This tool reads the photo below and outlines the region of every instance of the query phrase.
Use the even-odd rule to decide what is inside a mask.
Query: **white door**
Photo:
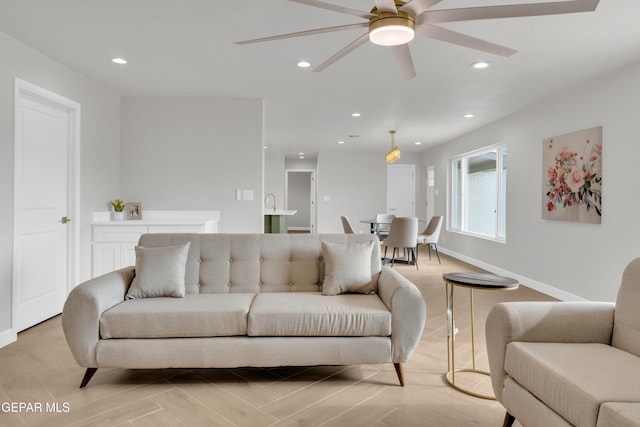
[[[415,217],[415,165],[388,165],[388,178],[387,187],[388,213],[404,217]]]
[[[14,130],[14,187],[14,238],[13,271],[13,330],[18,332],[60,313],[72,281],[77,279],[75,256],[76,221],[75,212],[75,186],[71,185],[75,177],[76,160],[75,155],[78,137],[79,105],[56,95],[16,79]]]
[[[307,231],[311,233],[315,233],[316,213],[316,183],[314,170],[292,170],[286,170],[285,191],[285,208],[289,210],[298,210],[296,214],[287,218],[288,230]]]
[[[432,164],[426,167],[426,220],[428,221],[434,215],[435,201],[435,168]]]

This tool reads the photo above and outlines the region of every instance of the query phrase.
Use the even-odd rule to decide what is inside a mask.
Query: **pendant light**
[[[399,148],[395,145],[394,136],[396,132],[395,130],[390,130],[389,132],[391,135],[391,149],[386,155],[386,163],[390,164],[393,163],[399,159],[401,154]]]

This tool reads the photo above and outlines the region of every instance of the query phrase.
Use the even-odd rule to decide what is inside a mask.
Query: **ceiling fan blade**
[[[317,0],[289,0],[296,3],[325,9],[333,11],[340,13],[347,14],[367,19],[377,15],[355,9],[345,7]]]
[[[572,0],[567,1],[495,6],[477,7],[430,11],[423,15],[428,23],[437,23],[461,21],[489,19],[493,19],[519,17],[536,16],[571,13],[594,11],[600,0]]]
[[[415,17],[425,12],[432,7],[439,3],[442,0],[413,0],[401,7],[400,6],[400,10],[410,13],[411,15]]]
[[[496,44],[490,42],[437,26],[424,23],[416,27],[416,33],[422,36],[474,49],[505,57],[509,57],[516,53],[517,51],[507,47]]]
[[[403,76],[406,81],[415,77],[416,77],[416,74],[410,51],[408,44],[403,44],[401,45],[397,45],[392,47],[393,53],[398,64],[401,70]]]
[[[358,28],[368,27],[368,22],[364,22],[362,23],[351,24],[332,27],[328,27],[317,29],[272,36],[262,38],[233,42],[237,45],[242,45],[263,42],[291,38],[299,37],[317,34],[346,30]]]
[[[313,68],[313,72],[319,72],[325,69],[345,56],[365,43],[369,40],[369,36],[368,32],[363,35],[335,54],[314,69]]]
[[[377,8],[379,12],[388,12],[392,13],[397,14],[397,8],[394,0],[375,0],[376,8]]]

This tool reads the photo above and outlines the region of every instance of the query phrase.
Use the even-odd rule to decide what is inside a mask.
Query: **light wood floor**
[[[435,256],[430,262],[425,250],[420,256],[420,271],[411,266],[396,265],[396,269],[415,283],[420,289],[427,304],[427,320],[422,340],[404,369],[407,386],[400,387],[392,364],[379,365],[299,367],[263,369],[142,370],[99,369],[86,389],[78,389],[84,370],[75,363],[64,339],[59,316],[18,334],[18,341],[0,350],[0,426],[32,425],[37,426],[218,426],[436,426],[501,426],[504,415],[502,406],[494,401],[471,397],[444,384],[443,375],[447,368],[444,289],[442,273],[456,271],[477,271],[473,267],[444,256],[440,266]],[[497,302],[511,300],[547,300],[552,299],[522,286],[516,291],[475,291],[477,368],[488,369],[484,340],[484,321],[491,306]],[[470,334],[468,316],[468,291],[458,291],[455,296],[458,328],[456,359],[458,368],[470,364]],[[7,412],[7,402],[30,403],[35,412]],[[489,379],[473,378],[480,390],[490,393]],[[37,410],[36,404],[42,405],[42,411]]]

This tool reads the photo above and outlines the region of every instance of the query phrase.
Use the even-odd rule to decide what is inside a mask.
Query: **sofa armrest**
[[[96,355],[95,351],[97,342],[100,338],[99,331],[99,321],[103,312],[124,300],[125,294],[134,277],[134,267],[128,267],[123,269],[111,272],[80,284],[71,291],[64,304],[62,315],[62,325],[66,340],[76,361],[80,366],[93,368],[97,367]]]
[[[378,292],[380,297],[392,314],[392,363],[402,363],[406,362],[421,338],[426,320],[426,306],[423,296],[414,284],[396,271],[388,267],[383,267],[378,282]]]
[[[501,402],[501,393],[505,377],[504,364],[507,345],[513,341],[528,342],[582,343],[597,343],[610,344],[613,328],[615,304],[604,302],[508,302],[496,304],[490,311],[486,321],[486,336],[487,350],[493,390],[497,399]]]

